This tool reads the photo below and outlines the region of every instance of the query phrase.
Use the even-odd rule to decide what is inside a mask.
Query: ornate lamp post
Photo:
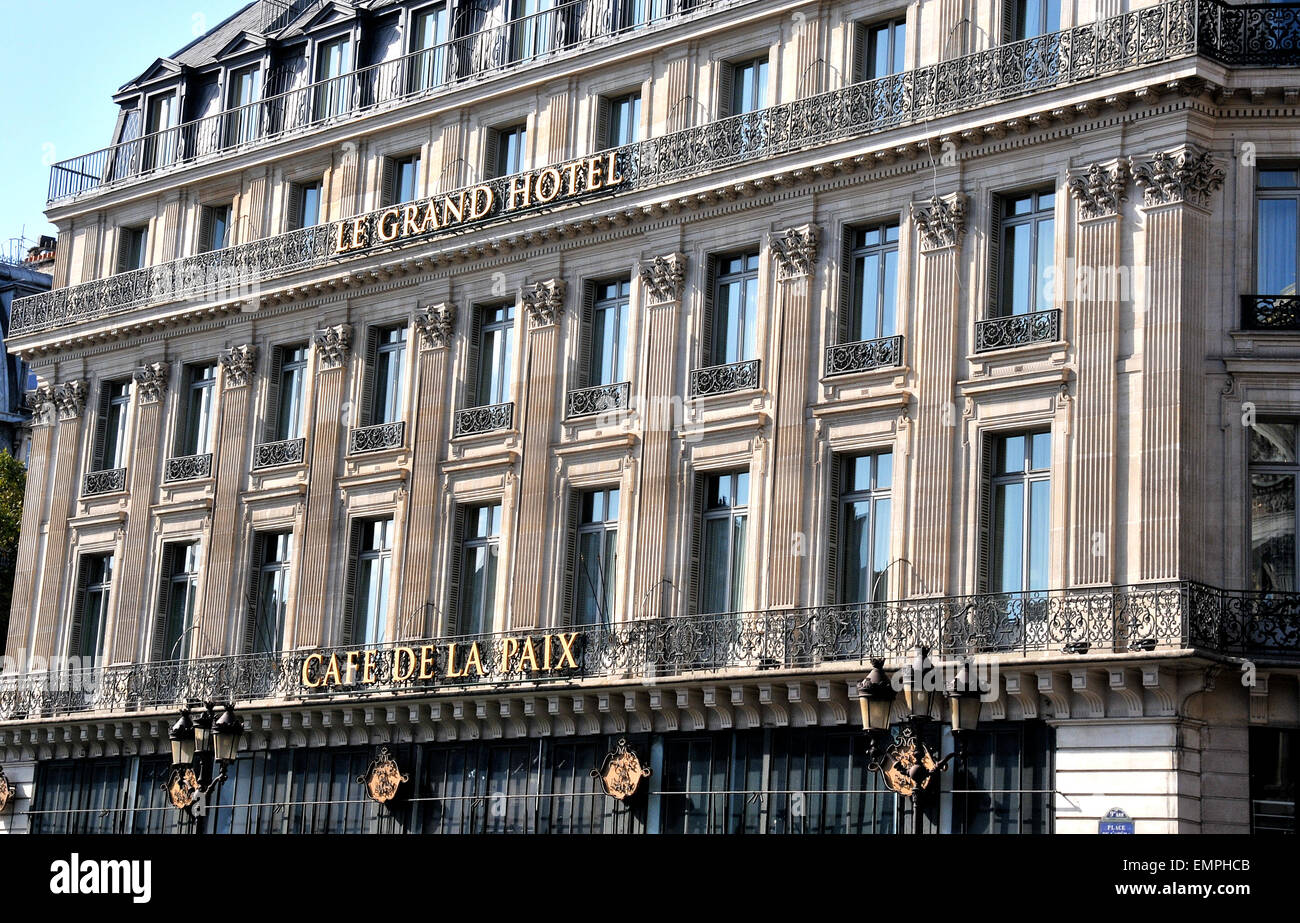
[[[244,726],[231,703],[223,704],[221,717],[216,716],[216,704],[208,702],[196,718],[190,707],[182,707],[179,718],[169,730],[173,765],[164,786],[173,805],[191,816],[195,804],[205,799],[228,778],[228,766],[236,757]],[[215,775],[207,782],[202,779],[209,754]]]

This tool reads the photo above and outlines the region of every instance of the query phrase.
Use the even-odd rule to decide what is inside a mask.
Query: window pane
[[[1263,199],[1258,202],[1257,259],[1257,287],[1260,294],[1295,294],[1297,277],[1297,243],[1298,235],[1297,210],[1300,199]]]
[[[1015,592],[1023,589],[1022,573],[1024,530],[1024,485],[1019,483],[994,486],[994,511],[997,541],[995,548],[995,558],[992,577],[995,581],[992,592]]]
[[[723,612],[727,610],[728,583],[727,578],[729,521],[725,518],[707,520],[704,524],[704,545],[701,566],[701,613]]]
[[[1292,474],[1252,473],[1251,478],[1251,525],[1252,565],[1254,589],[1263,591],[1292,592],[1296,591],[1296,523],[1295,478]]]
[[[1020,224],[1005,229],[1005,265],[1009,274],[1003,281],[1004,293],[1003,314],[1022,314],[1030,311],[1030,293],[1033,287],[1034,266],[1031,245],[1032,227],[1028,224]]]
[[[1259,421],[1250,430],[1250,461],[1264,463],[1285,463],[1294,464],[1297,460],[1296,450],[1297,440],[1297,424],[1272,421]]]
[[[1032,590],[1044,590],[1048,588],[1048,566],[1050,507],[1050,481],[1040,479],[1030,482],[1030,526],[1028,535],[1029,549],[1028,561],[1029,571],[1029,579],[1025,589]]]

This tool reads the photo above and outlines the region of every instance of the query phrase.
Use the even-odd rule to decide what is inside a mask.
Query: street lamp
[[[181,707],[179,718],[169,730],[173,765],[164,785],[170,800],[177,809],[191,814],[194,805],[208,796],[228,778],[228,766],[235,759],[244,728],[243,721],[236,714],[232,703],[223,704],[221,717],[216,716],[216,705],[210,702],[204,704],[202,712],[195,718],[190,707]],[[209,782],[203,781],[205,759],[209,754],[216,773]]]

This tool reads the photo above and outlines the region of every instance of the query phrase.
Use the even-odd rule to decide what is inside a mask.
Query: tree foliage
[[[12,596],[26,478],[26,468],[5,449],[0,451],[0,654],[3,654],[8,632],[8,625]]]

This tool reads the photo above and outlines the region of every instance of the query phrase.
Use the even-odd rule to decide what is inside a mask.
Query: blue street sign
[[[1099,820],[1099,834],[1135,834],[1135,823],[1121,808],[1114,808],[1109,811],[1104,819]]]

